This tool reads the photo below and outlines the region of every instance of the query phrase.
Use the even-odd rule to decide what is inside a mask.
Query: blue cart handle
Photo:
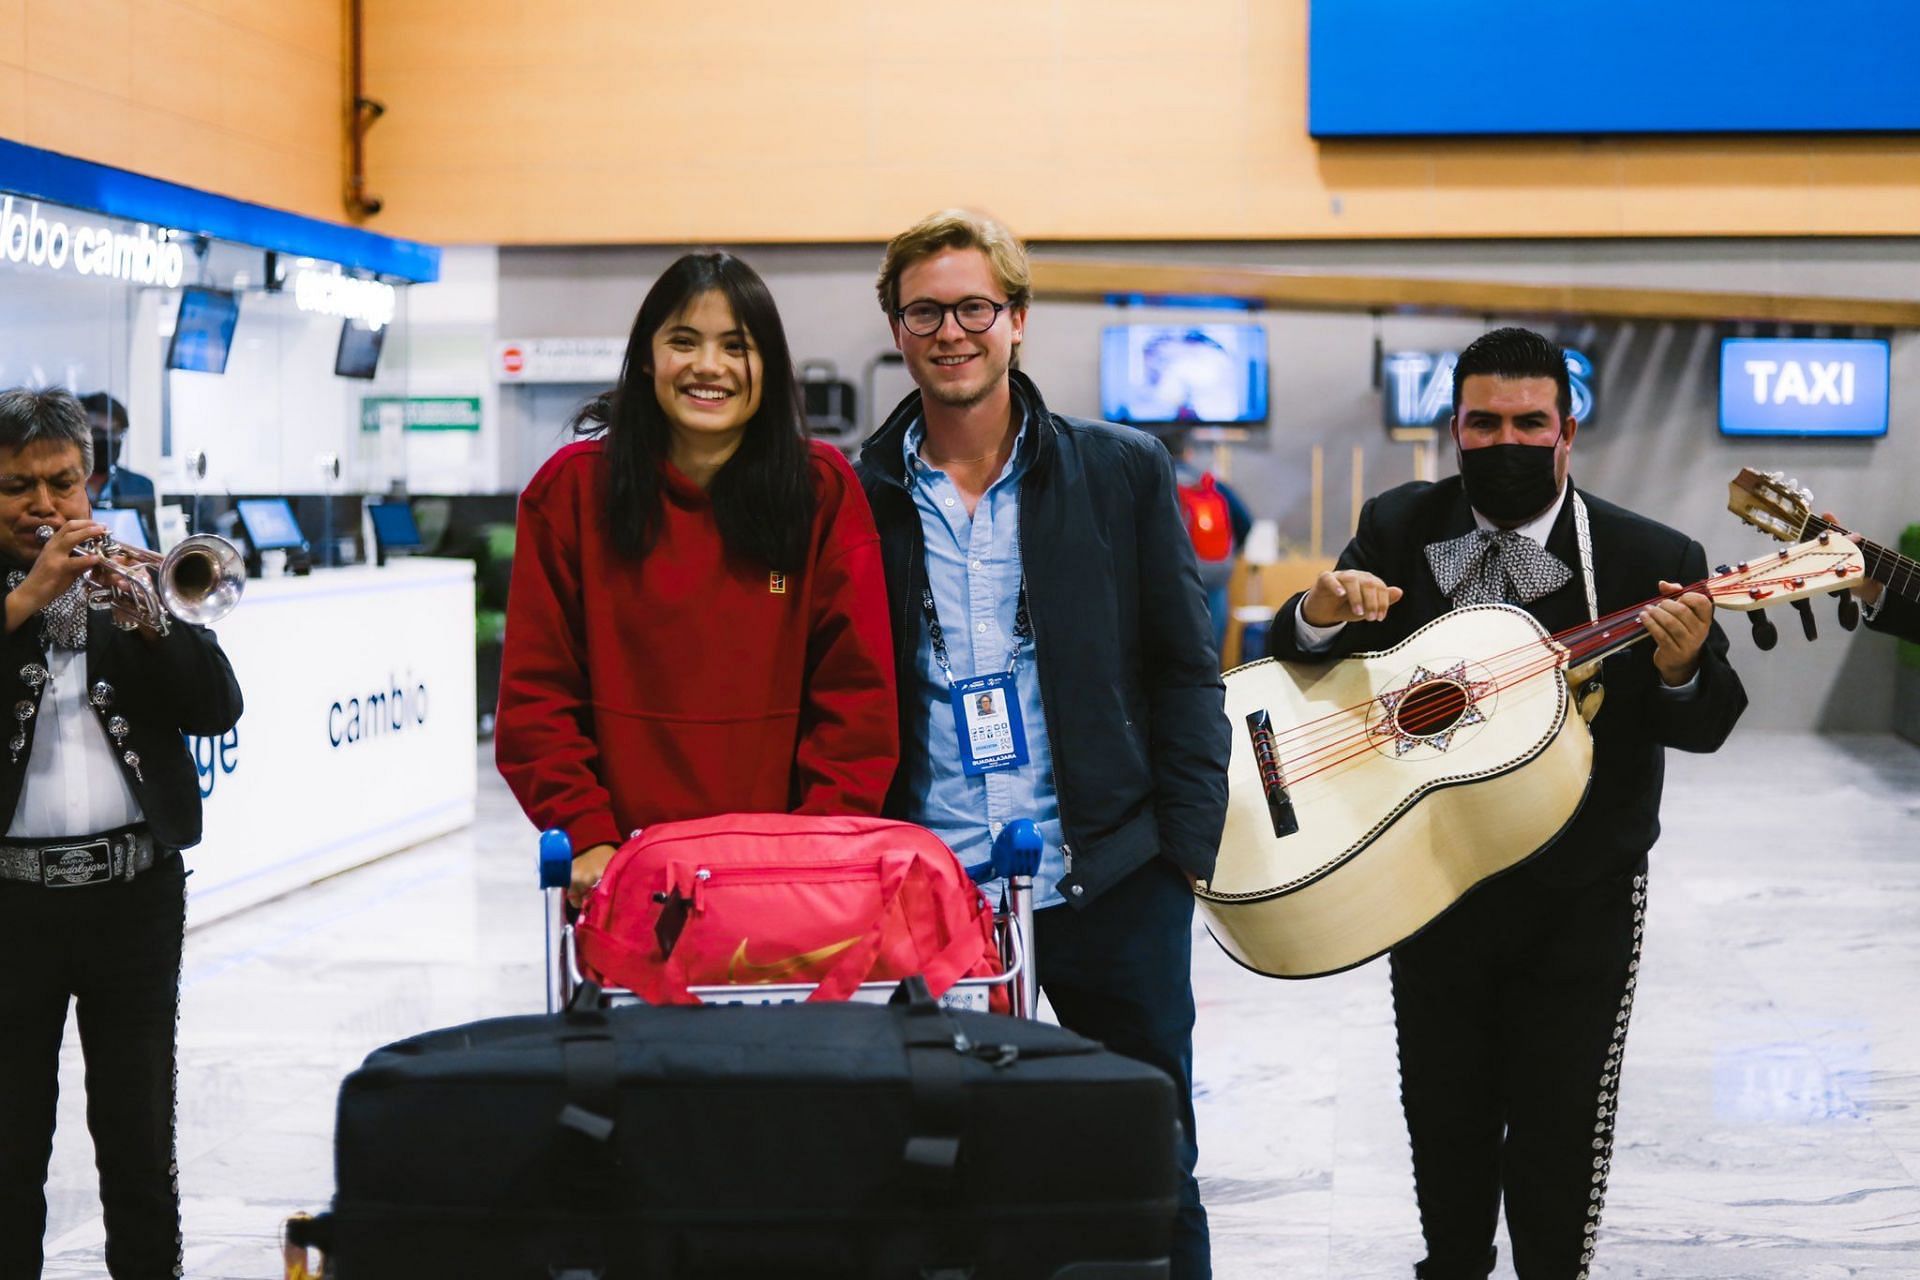
[[[566,888],[570,885],[573,851],[570,838],[565,831],[557,828],[544,831],[539,838],[539,868],[540,884],[543,889]]]

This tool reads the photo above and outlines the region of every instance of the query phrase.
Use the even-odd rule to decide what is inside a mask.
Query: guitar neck
[[[1638,612],[1643,605],[1616,615],[1580,625],[1555,634],[1551,639],[1563,650],[1560,665],[1569,668],[1577,668],[1604,658],[1627,648],[1648,636],[1647,628],[1638,621]]]
[[[1863,554],[1866,576],[1908,601],[1920,602],[1920,562],[1905,556],[1894,550],[1863,538],[1859,545]],[[1848,536],[1849,530],[1813,515],[1808,519],[1799,536],[1802,541],[1826,532],[1838,536]]]

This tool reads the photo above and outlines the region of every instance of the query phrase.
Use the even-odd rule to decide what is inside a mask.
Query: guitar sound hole
[[[1400,701],[1395,714],[1396,727],[1403,734],[1413,737],[1428,737],[1447,732],[1457,723],[1467,708],[1467,692],[1459,683],[1447,680],[1430,680],[1411,688]]]

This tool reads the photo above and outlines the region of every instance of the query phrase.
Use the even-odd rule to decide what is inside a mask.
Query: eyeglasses
[[[908,332],[918,337],[931,337],[938,333],[943,326],[947,314],[951,312],[962,330],[971,333],[983,333],[991,329],[1008,304],[1000,303],[984,297],[971,296],[952,304],[942,304],[930,301],[917,301],[895,311],[895,315]]]

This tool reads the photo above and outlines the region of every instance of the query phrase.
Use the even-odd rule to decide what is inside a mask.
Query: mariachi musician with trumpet
[[[1566,472],[1576,429],[1564,352],[1545,338],[1524,329],[1498,329],[1469,345],[1455,366],[1453,430],[1462,476],[1400,487],[1369,501],[1335,570],[1286,605],[1271,631],[1271,656],[1300,664],[1392,648],[1450,612],[1515,604],[1555,634],[1613,615],[1651,636],[1600,663],[1605,700],[1581,683],[1583,710],[1592,713],[1592,762],[1585,803],[1543,853],[1478,887],[1390,955],[1402,1083],[1427,1258],[1415,1270],[1425,1280],[1484,1278],[1494,1266],[1494,1228],[1504,1196],[1515,1271],[1522,1279],[1586,1277],[1605,1193],[1625,1032],[1637,976],[1646,892],[1646,854],[1656,838],[1665,748],[1712,752],[1726,738],[1747,702],[1707,595],[1680,589],[1708,577],[1704,551],[1685,535],[1576,490]],[[1505,815],[1483,813],[1478,838],[1492,840]],[[1546,809],[1549,798],[1521,791],[1505,803]],[[1521,685],[1481,697],[1525,701]],[[1405,758],[1444,749],[1431,737]]]
[[[46,1218],[44,1189],[55,1123],[59,1052],[69,1001],[76,1004],[106,1232],[106,1267],[115,1278],[178,1276],[182,1254],[174,1141],[176,1021],[185,907],[183,850],[201,838],[200,792],[183,734],[217,735],[234,726],[242,711],[241,691],[208,623],[233,606],[243,581],[235,549],[216,537],[195,537],[163,559],[113,543],[93,520],[86,489],[92,438],[85,410],[65,391],[0,391],[0,572],[4,572],[5,635],[0,647],[0,687],[10,686],[0,771],[0,1051],[0,1276],[38,1276]]]

